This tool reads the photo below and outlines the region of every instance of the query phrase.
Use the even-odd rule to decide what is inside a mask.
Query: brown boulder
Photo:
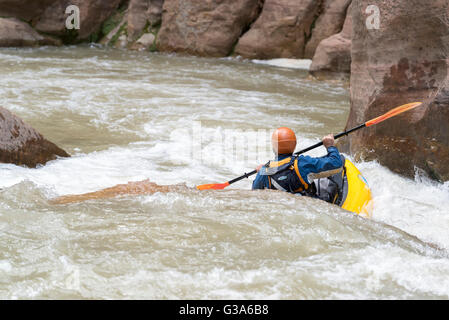
[[[235,53],[245,58],[256,59],[295,58],[303,58],[306,40],[310,35],[312,25],[316,18],[320,7],[320,1],[312,0],[266,0],[262,12],[260,16],[248,32],[243,35],[236,46]]]
[[[347,10],[352,0],[324,0],[323,7],[323,11],[318,18],[312,31],[312,35],[305,48],[304,58],[308,59],[312,59],[318,46],[322,40],[323,40],[342,31],[345,21]]]
[[[367,28],[373,12],[366,14],[366,8],[374,2],[370,0],[353,1],[353,26],[351,88],[351,107],[347,128],[351,128],[370,119],[382,114],[394,107],[414,101],[424,101],[423,106],[371,127],[350,135],[346,147],[352,154],[367,159],[375,159],[395,172],[413,177],[417,168],[425,170],[431,177],[443,181],[449,179],[449,132],[448,128],[449,118],[449,49],[448,45],[449,33],[449,12],[447,0],[404,0],[375,2],[380,10],[380,22],[379,29]]]
[[[194,55],[220,57],[229,55],[232,51],[233,47],[242,33],[257,17],[260,11],[263,1],[261,0],[236,0],[232,1],[214,0],[165,0],[163,8],[162,19],[162,25],[157,38],[157,47],[159,51],[170,52],[180,52]]]
[[[144,33],[139,39],[133,43],[130,47],[131,50],[136,50],[140,51],[145,50],[150,50],[155,40],[155,36],[151,33]]]
[[[58,0],[47,7],[41,16],[36,21],[34,26],[36,30],[45,33],[62,37],[64,38],[66,42],[74,42],[88,39],[89,36],[96,32],[98,32],[103,22],[113,14],[120,4],[122,0]],[[79,7],[80,11],[80,30],[68,30],[66,27],[66,21],[69,15],[65,13],[66,8],[71,5],[75,5]]]
[[[67,157],[71,156],[51,142],[47,140],[33,128],[25,123],[19,118],[6,109],[0,107],[0,162],[7,163],[12,163],[18,165],[24,165],[33,168],[40,164],[42,165],[51,160],[61,157]]]
[[[109,23],[113,26],[108,29],[113,28],[104,36],[99,42],[100,44],[109,46],[114,45],[120,36],[126,32],[126,27],[128,20],[128,9],[123,12],[117,12],[112,16],[108,20],[108,24]]]
[[[38,33],[26,23],[19,20],[15,18],[0,18],[0,47],[25,47],[29,46],[50,45],[61,45],[60,41],[54,39],[47,36],[44,36]]]
[[[128,22],[127,29],[128,37],[129,41],[133,41],[137,39],[141,34],[144,29],[147,25],[147,18],[146,11],[148,10],[149,0],[131,0],[128,9]]]
[[[47,7],[58,0],[38,0],[40,1],[32,0],[0,0],[0,17],[15,17],[25,21],[29,22],[38,17],[43,13],[46,7]]]
[[[161,23],[162,13],[163,0],[131,0],[129,5],[128,24],[128,41],[132,42],[139,38],[146,31],[145,28],[148,27],[155,26]]]
[[[155,26],[160,24],[162,21],[162,12],[164,1],[165,0],[150,0],[149,6],[148,7],[147,14],[148,20],[151,26]]]
[[[346,18],[343,30],[339,33],[321,41],[315,52],[309,72],[314,76],[320,78],[348,78],[351,70],[351,46],[352,26],[351,5],[348,9],[348,14]]]

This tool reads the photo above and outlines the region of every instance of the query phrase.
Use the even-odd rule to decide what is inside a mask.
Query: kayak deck
[[[369,218],[372,216],[372,194],[366,179],[365,179],[361,173],[349,159],[345,159],[345,163],[346,173],[344,188],[344,196],[341,207],[346,210],[350,211]]]

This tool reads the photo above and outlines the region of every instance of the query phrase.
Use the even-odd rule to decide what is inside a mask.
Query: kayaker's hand
[[[260,165],[256,168],[256,171],[259,172],[263,166],[263,164],[262,164]]]
[[[323,145],[327,148],[328,148],[332,146],[334,146],[335,141],[333,135],[331,134],[326,136],[322,138]]]

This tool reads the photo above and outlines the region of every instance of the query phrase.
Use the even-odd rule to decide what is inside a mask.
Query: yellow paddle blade
[[[228,185],[229,187],[229,182],[225,182],[227,183],[217,184],[208,184],[202,185],[195,187],[199,190],[220,190],[226,188]]]
[[[369,121],[365,123],[366,127],[377,124],[383,121],[402,113],[417,107],[421,105],[423,103],[421,102],[413,102],[415,103],[411,103],[400,106],[393,109],[383,115]]]

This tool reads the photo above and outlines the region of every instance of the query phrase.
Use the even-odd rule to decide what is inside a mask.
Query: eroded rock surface
[[[162,17],[162,25],[158,35],[157,43],[157,47],[160,51],[169,52],[178,52],[201,56],[205,56],[220,57],[229,55],[232,51],[234,46],[244,30],[248,28],[251,24],[258,16],[262,7],[263,1],[259,0],[238,0],[232,1],[211,0],[207,1],[199,0],[165,0],[164,3]]]
[[[380,1],[374,2],[380,10],[379,28],[367,28],[367,20],[370,16],[366,9],[373,1],[361,0],[353,2],[352,14],[353,22],[351,82],[351,107],[347,128],[350,128],[382,114],[397,106],[411,102],[420,101],[424,102],[423,106],[369,128],[362,130],[350,135],[345,148],[356,156],[368,159],[375,159],[392,170],[413,177],[416,167],[424,170],[433,178],[444,181],[449,179],[449,97],[449,15],[448,2],[444,0],[425,1],[415,0]]]
[[[252,25],[250,30],[241,37],[235,49],[235,54],[245,58],[256,59],[295,58],[303,58],[306,42],[311,33],[312,25],[318,15],[321,1],[313,0],[266,0],[264,4],[262,12],[256,22]]]
[[[57,157],[69,157],[69,154],[51,142],[47,140],[39,133],[34,129],[8,110],[4,108],[0,107],[0,162],[7,163],[12,163],[18,165],[24,165],[33,168],[40,164],[43,165],[49,161],[57,159]]]
[[[352,19],[351,10],[351,5],[348,9],[348,14],[342,31],[341,32],[323,40],[317,48],[310,69],[310,73],[316,77],[321,78],[349,78],[351,67]]]
[[[27,23],[19,20],[15,18],[0,18],[0,47],[27,47],[31,46],[52,45],[59,45],[61,42],[58,40],[50,37],[42,35],[37,32]]]

